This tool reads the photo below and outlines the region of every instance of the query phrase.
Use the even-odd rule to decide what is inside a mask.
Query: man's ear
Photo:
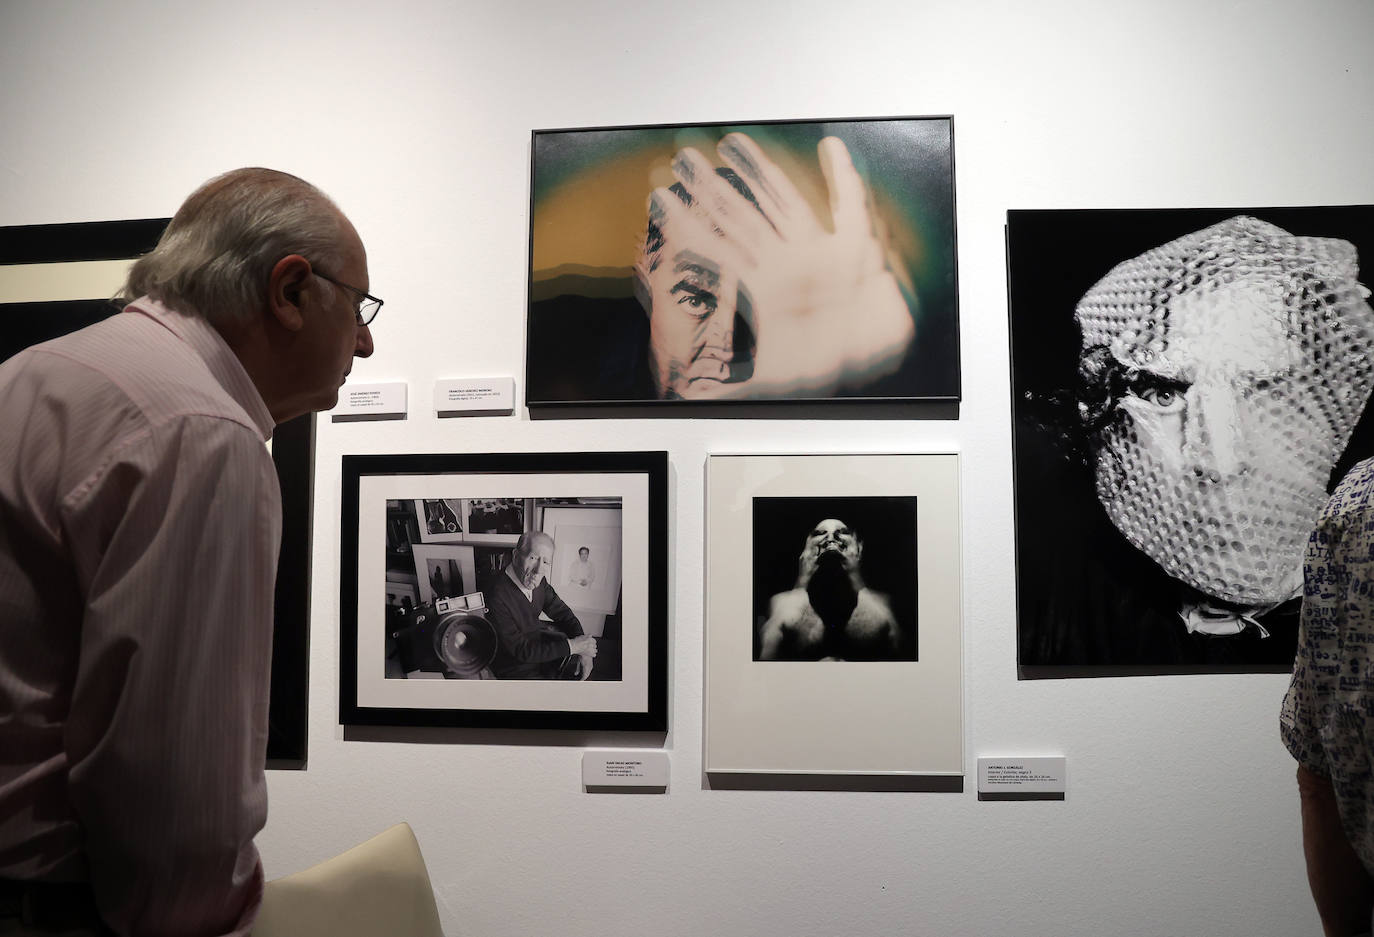
[[[292,332],[300,331],[304,324],[302,308],[306,293],[312,286],[312,267],[307,259],[299,255],[293,254],[281,258],[273,267],[269,276],[268,291],[268,309],[272,318],[286,330]]]

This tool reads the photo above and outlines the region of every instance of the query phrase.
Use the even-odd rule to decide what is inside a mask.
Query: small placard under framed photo
[[[344,724],[666,731],[667,642],[666,637],[667,456],[662,452],[344,456],[343,463],[340,720]],[[397,581],[415,581],[414,604],[397,596]]]
[[[959,466],[957,454],[915,455],[712,455],[707,466],[708,545],[705,714],[705,767],[708,774],[963,775]]]

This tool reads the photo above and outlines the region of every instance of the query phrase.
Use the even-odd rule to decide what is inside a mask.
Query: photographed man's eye
[[[682,286],[679,291],[681,294],[678,299],[678,305],[686,306],[691,314],[699,318],[707,318],[716,311],[717,301],[715,294],[689,286]]]
[[[1143,379],[1131,385],[1131,395],[1152,405],[1163,412],[1174,412],[1184,408],[1186,385],[1160,380]]]

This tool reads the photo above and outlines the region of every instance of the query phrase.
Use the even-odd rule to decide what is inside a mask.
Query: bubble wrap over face
[[[1168,243],[1117,265],[1079,300],[1075,315],[1082,331],[1082,366],[1104,349],[1123,374],[1126,389],[1096,440],[1096,489],[1099,500],[1122,535],[1174,577],[1212,597],[1242,606],[1270,606],[1301,591],[1303,547],[1326,499],[1325,487],[1334,464],[1344,449],[1374,385],[1370,357],[1374,347],[1374,311],[1366,301],[1370,292],[1359,284],[1356,249],[1342,240],[1294,236],[1271,224],[1239,216]]]

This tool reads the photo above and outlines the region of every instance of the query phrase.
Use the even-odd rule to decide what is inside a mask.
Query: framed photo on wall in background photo
[[[353,455],[343,457],[340,720],[346,725],[667,730],[667,455],[663,452],[584,453]]]
[[[715,775],[963,776],[959,466],[957,454],[910,455],[713,455],[708,459],[705,727],[705,770]]]
[[[0,332],[0,362],[30,346],[85,327],[120,311],[111,298],[121,289],[132,262],[155,246],[170,218],[0,227],[0,312],[6,325]],[[307,754],[308,632],[310,564],[310,520],[314,417],[308,414],[277,427],[269,444],[281,487],[283,529],[276,587],[267,763],[272,768],[304,768]]]
[[[952,118],[913,118],[668,125],[534,131],[533,137],[529,299],[527,330],[527,401],[531,409],[645,407],[663,416],[700,414],[703,405],[845,402],[956,402],[960,397]]]

